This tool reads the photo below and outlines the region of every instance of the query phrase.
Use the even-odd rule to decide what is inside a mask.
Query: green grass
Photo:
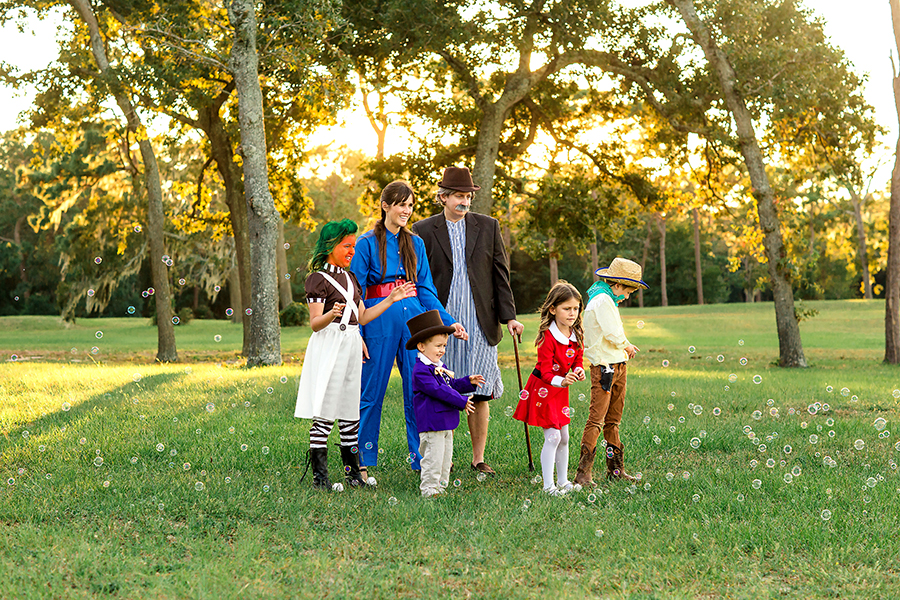
[[[562,498],[545,497],[527,470],[521,424],[505,415],[517,390],[512,341],[502,343],[506,396],[493,402],[488,458],[501,477],[479,483],[466,465],[470,457],[465,425],[456,432],[456,485],[445,498],[419,499],[416,477],[406,466],[399,379],[393,377],[386,400],[377,491],[315,494],[300,468],[308,440],[308,423],[291,418],[300,368],[295,364],[250,371],[230,363],[240,345],[240,329],[224,323],[196,321],[176,329],[182,355],[216,360],[182,365],[152,365],[155,331],[140,320],[79,320],[77,328],[59,329],[52,319],[0,318],[0,346],[5,354],[46,359],[0,362],[0,598],[137,598],[388,598],[449,597],[504,598],[899,598],[897,516],[900,512],[897,435],[884,436],[872,425],[879,416],[887,420],[886,432],[896,428],[898,369],[881,365],[883,304],[879,302],[810,302],[821,314],[801,326],[811,369],[779,370],[772,305],[685,307],[622,310],[627,333],[642,351],[629,367],[629,388],[622,430],[629,470],[643,474],[641,486],[608,485]],[[587,382],[572,388],[571,477],[587,410]],[[528,334],[521,348],[523,377],[533,368],[535,316],[525,318]],[[284,347],[299,358],[309,331],[286,331]],[[542,444],[540,429],[531,429],[535,459]],[[332,478],[339,474],[339,456],[330,453]],[[807,407],[816,402],[830,406],[811,415]],[[797,467],[801,472],[788,484],[783,477]],[[749,425],[761,446],[743,432]],[[131,352],[142,358],[120,363]]]

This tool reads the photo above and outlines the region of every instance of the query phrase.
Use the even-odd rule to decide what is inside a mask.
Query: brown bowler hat
[[[482,188],[474,184],[468,167],[447,167],[444,171],[442,179],[437,185],[443,188],[461,192],[474,192]]]
[[[443,325],[439,311],[435,309],[423,313],[408,320],[407,325],[412,337],[407,342],[405,346],[407,350],[413,350],[417,348],[417,344],[426,340],[432,336],[439,334],[451,334],[455,332],[455,328]]]

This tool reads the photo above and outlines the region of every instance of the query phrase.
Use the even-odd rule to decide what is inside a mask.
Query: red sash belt
[[[391,291],[395,288],[406,283],[405,279],[398,279],[394,281],[366,287],[366,298],[367,300],[384,298],[390,295]],[[414,288],[412,293],[408,297],[417,296],[417,290]]]

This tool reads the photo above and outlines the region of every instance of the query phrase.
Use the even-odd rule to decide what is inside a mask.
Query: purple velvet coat
[[[460,422],[459,414],[465,407],[468,399],[460,394],[475,392],[476,386],[471,384],[468,377],[453,379],[449,383],[441,376],[435,373],[435,366],[426,364],[417,359],[413,368],[413,399],[417,424],[419,432],[455,430]]]

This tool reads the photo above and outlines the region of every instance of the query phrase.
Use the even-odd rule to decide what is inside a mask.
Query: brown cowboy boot
[[[596,447],[593,449],[588,449],[587,445],[582,444],[578,467],[574,480],[574,482],[583,486],[589,486],[596,487],[597,484],[592,480],[592,469],[596,451]]]
[[[617,447],[608,443],[606,449],[607,459],[607,477],[611,480],[619,480],[626,481],[634,484],[637,480],[624,471],[624,457],[622,448]]]

